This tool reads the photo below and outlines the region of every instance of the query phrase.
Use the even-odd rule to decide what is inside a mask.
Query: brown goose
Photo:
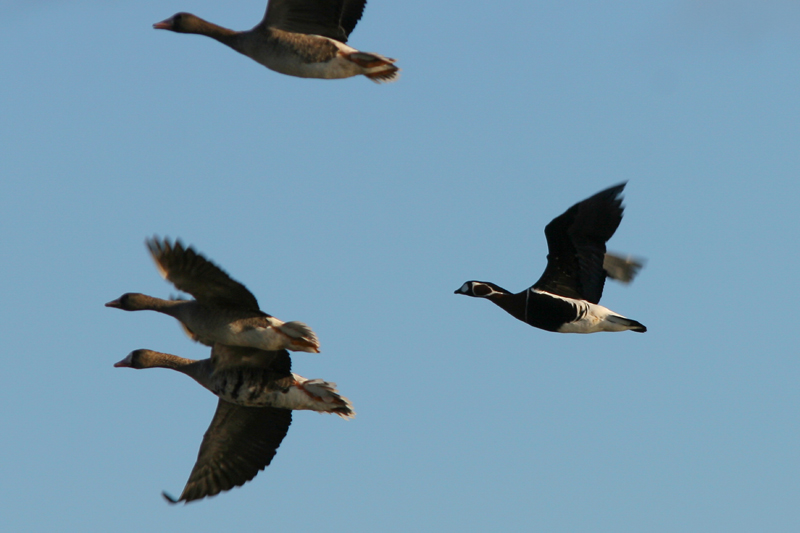
[[[261,311],[253,294],[242,284],[232,279],[220,268],[190,247],[184,247],[179,240],[173,244],[167,239],[160,240],[156,237],[145,242],[162,275],[178,289],[194,296],[196,300],[164,300],[137,293],[128,293],[104,305],[128,311],[151,310],[169,315],[179,320],[190,337],[197,341],[210,346],[219,343],[234,346],[247,346],[269,351],[284,349],[319,353],[319,343],[315,334],[307,325],[301,322],[284,322]]]
[[[270,69],[285,74],[299,77],[332,79],[345,78],[363,74],[374,82],[389,82],[397,80],[399,69],[393,64],[396,60],[372,53],[361,52],[345,44],[362,15],[367,0],[269,0],[263,20],[250,31],[234,31],[209,22],[189,13],[179,13],[161,22],[154,24],[154,28],[181,33],[190,33],[208,36],[247,56]]]
[[[187,374],[220,398],[214,418],[204,436],[195,465],[180,497],[176,500],[164,492],[164,497],[171,503],[188,502],[217,494],[248,482],[269,465],[291,424],[292,410],[311,410],[336,414],[346,419],[354,418],[355,413],[349,400],[339,395],[335,384],[316,379],[308,380],[291,372],[291,359],[285,350],[270,352],[255,349],[214,345],[210,359],[197,361],[150,350],[135,350],[114,366],[138,369],[149,368],[168,368]]]

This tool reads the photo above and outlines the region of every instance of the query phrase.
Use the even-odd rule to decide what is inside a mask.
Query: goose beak
[[[168,30],[172,29],[172,20],[170,19],[166,19],[166,20],[153,24],[153,28],[156,29],[161,29]]]
[[[113,365],[115,368],[127,367],[131,367],[132,358],[132,354],[130,354],[127,356],[122,360],[118,362]]]
[[[114,300],[105,304],[105,307],[117,308],[121,308],[121,303],[119,299],[115,300]]]

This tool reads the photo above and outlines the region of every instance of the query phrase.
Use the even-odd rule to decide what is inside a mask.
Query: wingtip
[[[152,236],[154,237],[144,239],[146,246],[156,266],[158,271],[162,278],[167,279],[168,272],[161,263],[160,257],[173,246],[168,237],[162,239],[157,235]],[[179,246],[179,241],[176,239],[175,246]]]
[[[166,492],[167,491],[162,491],[162,493],[161,493],[163,497],[170,505],[174,505],[179,503],[180,501],[179,499],[177,500]]]
[[[606,190],[613,193],[615,197],[617,197],[622,194],[628,182],[627,180],[610,187]]]
[[[625,284],[631,283],[645,265],[647,261],[643,258],[609,252],[604,255],[603,267],[608,277]]]

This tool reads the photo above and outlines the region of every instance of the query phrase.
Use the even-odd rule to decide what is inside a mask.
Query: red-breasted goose
[[[174,32],[199,34],[211,37],[273,70],[288,75],[306,78],[340,79],[363,74],[375,82],[394,82],[399,75],[393,59],[372,53],[361,52],[345,44],[362,15],[367,0],[269,0],[263,20],[250,31],[234,31],[206,21],[190,13],[179,13],[161,22],[154,24],[154,28],[169,30]]]
[[[301,322],[284,322],[260,310],[256,298],[245,286],[229,277],[224,271],[190,247],[184,247],[179,240],[173,244],[167,239],[161,240],[155,237],[145,242],[161,274],[178,289],[194,296],[195,300],[164,300],[137,293],[128,293],[104,305],[128,311],[151,310],[169,315],[179,320],[190,337],[197,341],[210,346],[219,343],[234,346],[244,346],[268,350],[286,349],[296,351],[319,352],[319,343],[315,334],[307,325]]]
[[[335,384],[316,379],[309,380],[291,372],[291,362],[288,352],[284,350],[269,352],[256,349],[214,345],[210,359],[197,361],[150,350],[136,350],[113,366],[139,369],[148,368],[169,368],[186,374],[219,397],[217,409],[210,425],[204,436],[194,468],[180,497],[176,500],[164,492],[164,497],[172,503],[188,502],[217,494],[248,482],[269,465],[291,424],[292,410],[308,410],[336,414],[346,419],[354,418],[355,413],[348,399],[338,394]]]
[[[612,255],[606,253],[606,243],[612,236],[621,222],[623,211],[621,194],[626,182],[604,190],[585,200],[574,205],[547,225],[545,231],[549,252],[545,272],[533,286],[515,295],[491,282],[467,281],[454,293],[488,299],[516,318],[543,330],[564,333],[591,333],[603,331],[626,331],[647,332],[643,324],[618,314],[598,304],[602,294],[606,276],[626,282],[631,280],[641,266],[641,262]]]

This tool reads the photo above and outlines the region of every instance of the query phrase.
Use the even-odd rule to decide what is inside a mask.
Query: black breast
[[[573,304],[562,299],[528,289],[520,293],[491,300],[516,318],[532,326],[545,330],[555,332],[564,324],[574,321],[578,318],[578,311]]]

